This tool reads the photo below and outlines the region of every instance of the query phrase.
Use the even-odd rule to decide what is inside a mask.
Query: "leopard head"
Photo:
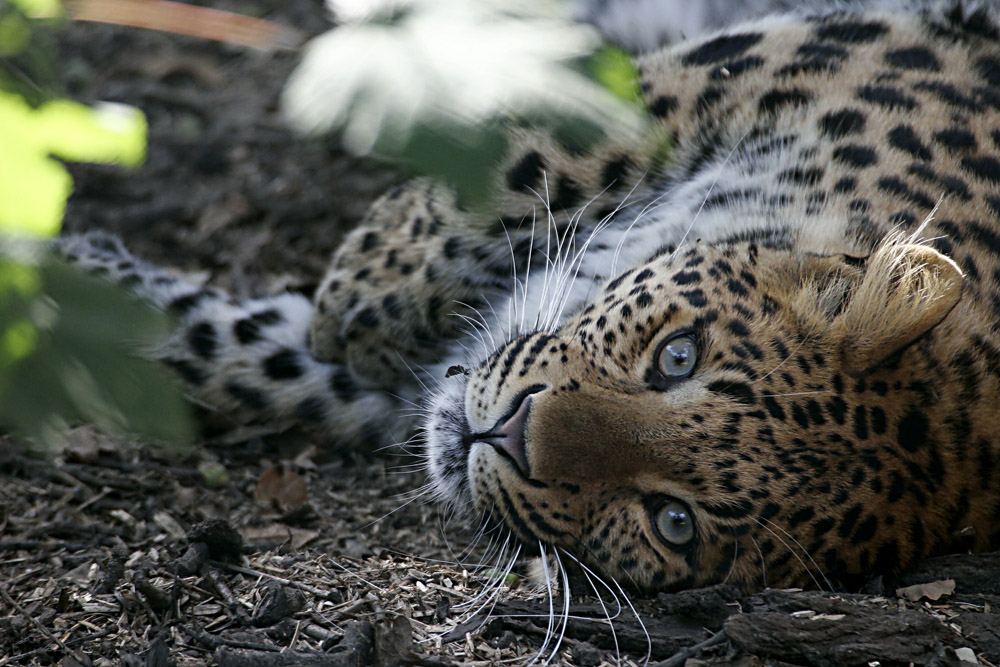
[[[519,334],[468,374],[449,378],[434,402],[427,425],[429,469],[439,494],[458,505],[473,505],[491,521],[502,523],[524,544],[554,546],[596,571],[642,589],[676,589],[728,581],[745,587],[819,585],[822,579],[895,569],[919,555],[909,532],[914,516],[923,521],[936,516],[934,491],[916,478],[933,476],[943,454],[928,446],[938,425],[916,380],[926,377],[928,349],[962,295],[962,275],[953,262],[926,245],[891,241],[868,257],[805,255],[747,244],[693,247],[660,256],[615,278],[583,309],[553,330]]]

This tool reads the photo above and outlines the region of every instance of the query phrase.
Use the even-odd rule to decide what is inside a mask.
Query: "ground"
[[[475,567],[485,549],[464,550],[476,533],[414,495],[425,481],[412,460],[396,452],[331,452],[305,434],[214,426],[195,450],[163,451],[115,440],[82,427],[72,432],[68,449],[54,461],[33,457],[14,438],[0,435],[0,664],[234,665],[514,664],[550,656],[549,602],[518,575],[505,578],[501,599],[494,608],[478,597],[497,569]],[[67,230],[111,229],[139,255],[188,271],[210,273],[213,281],[239,294],[314,289],[328,255],[369,202],[400,174],[344,156],[332,142],[296,140],[283,126],[278,111],[279,89],[294,64],[295,55],[272,55],[138,30],[74,24],[58,34],[70,93],[79,100],[120,100],[143,108],[151,123],[149,163],[134,173],[100,166],[72,166],[78,188],[67,213]],[[555,663],[589,666],[613,662],[702,665],[958,664],[959,657],[1000,665],[1000,555],[944,558],[896,582],[872,580],[861,594],[770,591],[749,597],[727,586],[648,598],[631,595],[636,610],[616,607],[610,594],[577,596]],[[320,2],[288,0],[271,13],[266,2],[217,3],[316,33],[327,27]],[[944,580],[943,592],[932,586],[897,594],[897,587]],[[576,593],[589,592],[588,583],[573,581]],[[609,626],[602,603],[615,618]]]

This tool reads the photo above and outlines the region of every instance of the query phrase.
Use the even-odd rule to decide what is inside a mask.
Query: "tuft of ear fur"
[[[899,234],[888,237],[868,259],[862,279],[848,293],[846,305],[833,322],[835,337],[839,339],[845,370],[851,373],[860,373],[899,351],[942,321],[962,297],[963,275],[956,263],[929,246],[914,241],[914,237]]]

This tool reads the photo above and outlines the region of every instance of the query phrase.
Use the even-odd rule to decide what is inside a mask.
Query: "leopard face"
[[[942,545],[953,523],[977,523],[976,510],[960,506],[961,488],[948,484],[968,474],[968,485],[983,481],[945,444],[943,422],[930,396],[939,389],[926,383],[938,342],[954,326],[948,315],[960,299],[962,276],[953,263],[926,246],[885,247],[868,258],[800,256],[746,244],[694,248],[655,259],[616,278],[583,310],[556,330],[520,334],[468,375],[455,377],[437,399],[427,426],[431,473],[442,496],[475,507],[525,543],[556,546],[601,573],[642,588],[680,588],[729,581],[746,587],[816,585],[865,573],[894,571]],[[982,536],[996,530],[983,511]],[[875,292],[883,294],[876,313],[871,304]]]

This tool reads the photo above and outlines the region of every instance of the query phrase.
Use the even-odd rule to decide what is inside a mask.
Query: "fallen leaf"
[[[917,602],[922,598],[935,601],[942,597],[953,593],[955,589],[955,581],[951,579],[947,579],[900,588],[896,590],[896,595],[913,602]]]
[[[289,543],[293,550],[297,550],[315,539],[320,535],[319,531],[294,528],[280,524],[273,524],[269,526],[254,528],[245,528],[241,532],[246,542],[261,542]]]
[[[86,562],[67,572],[62,575],[63,579],[68,580],[80,585],[85,585],[94,581],[100,573],[97,565],[92,562]]]
[[[153,522],[163,530],[173,539],[181,539],[185,537],[186,532],[180,524],[166,511],[159,511],[153,515]]]
[[[308,491],[304,480],[296,473],[292,471],[281,471],[276,468],[270,468],[261,474],[254,492],[257,502],[264,505],[276,506],[285,513],[296,510],[305,505],[308,500]]]
[[[309,445],[295,457],[292,463],[297,467],[310,470],[316,470],[317,466],[313,459],[319,454],[317,447],[314,445]]]
[[[123,509],[113,509],[108,514],[113,518],[128,526],[133,527],[137,525],[137,520],[133,516]]]

